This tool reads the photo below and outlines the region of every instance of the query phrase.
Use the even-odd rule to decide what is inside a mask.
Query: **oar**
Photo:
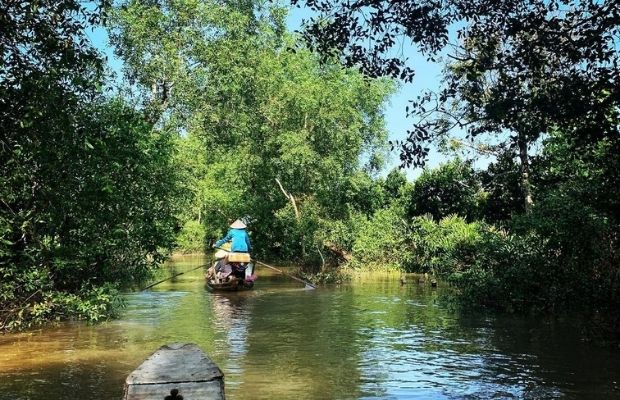
[[[143,291],[144,291],[153,287],[166,281],[189,272],[196,270],[196,269],[205,267],[205,265],[201,265],[197,267],[190,270],[178,273],[171,276],[165,279],[161,280],[146,287],[140,290]]]
[[[257,260],[253,260],[254,262],[258,264],[276,271],[281,273],[295,280],[305,284],[305,289],[316,289],[316,286],[308,282],[296,277],[281,270]]]

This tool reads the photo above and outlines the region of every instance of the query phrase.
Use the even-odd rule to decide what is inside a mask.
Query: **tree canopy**
[[[318,58],[286,31],[284,26],[285,10],[267,3],[258,6],[259,12],[249,14],[230,5],[213,2],[176,1],[150,5],[139,2],[127,2],[118,6],[112,15],[111,27],[118,54],[126,60],[127,74],[139,82],[148,100],[162,109],[160,123],[182,132],[183,140],[195,144],[185,149],[201,154],[204,164],[189,172],[196,176],[193,202],[200,205],[188,219],[201,219],[211,240],[223,232],[227,218],[250,215],[256,227],[254,237],[263,251],[280,249],[290,256],[301,256],[307,247],[316,248],[315,232],[322,218],[342,218],[347,216],[345,189],[354,175],[364,167],[366,171],[378,170],[386,148],[386,132],[383,122],[383,104],[393,87],[388,80],[370,81],[354,70],[344,70],[335,64],[320,64]]]
[[[136,109],[123,100],[107,97],[101,90],[104,78],[102,59],[86,38],[85,28],[99,21],[101,13],[96,4],[71,1],[38,1],[34,2],[2,2],[0,19],[3,29],[0,45],[2,64],[0,79],[0,230],[2,237],[0,244],[0,329],[20,327],[59,315],[76,316],[94,320],[107,316],[113,306],[115,289],[147,277],[151,268],[159,262],[174,238],[176,181],[171,171],[171,143],[169,135],[155,130]]]
[[[410,42],[423,54],[434,60],[441,56],[451,60],[443,89],[413,99],[409,114],[417,118],[406,140],[399,142],[402,162],[406,165],[423,165],[428,154],[427,142],[456,127],[466,130],[468,135],[475,136],[485,132],[518,137],[527,144],[556,127],[567,130],[578,129],[584,138],[593,133],[591,129],[579,129],[584,126],[595,127],[599,135],[617,134],[617,110],[620,99],[618,38],[620,33],[620,12],[615,1],[598,2],[583,0],[568,1],[514,0],[501,2],[452,0],[448,1],[305,1],[293,0],[292,4],[304,4],[320,14],[308,23],[305,36],[315,49],[326,55],[338,54],[346,65],[357,67],[370,76],[388,76],[408,80],[413,78],[414,70],[396,50],[403,42]]]

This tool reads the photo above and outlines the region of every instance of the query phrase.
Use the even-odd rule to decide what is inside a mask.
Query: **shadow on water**
[[[477,399],[620,398],[617,378],[620,374],[620,352],[597,348],[581,342],[571,329],[570,323],[553,323],[527,318],[481,315],[458,315],[437,305],[438,292],[426,286],[408,285],[400,286],[396,276],[376,275],[354,281],[351,285],[322,287],[309,291],[284,277],[259,269],[259,279],[253,291],[219,294],[206,291],[201,270],[182,275],[147,292],[127,294],[127,307],[121,319],[94,326],[71,323],[28,333],[0,336],[0,399],[120,399],[124,378],[159,346],[171,342],[195,342],[225,371],[227,399]],[[205,261],[199,258],[184,258],[170,264],[175,271],[187,271]]]

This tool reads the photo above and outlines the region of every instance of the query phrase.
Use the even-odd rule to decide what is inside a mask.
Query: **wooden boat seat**
[[[248,263],[252,260],[249,253],[245,253],[231,252],[228,256],[228,260],[229,262],[238,263]]]

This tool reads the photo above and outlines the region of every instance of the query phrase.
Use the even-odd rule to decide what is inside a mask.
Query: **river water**
[[[459,315],[440,306],[437,301],[440,289],[414,285],[400,285],[396,275],[366,275],[346,285],[320,287],[316,290],[304,290],[300,284],[259,268],[259,278],[253,291],[216,295],[207,291],[200,270],[185,274],[145,292],[128,294],[123,318],[92,326],[80,323],[70,323],[26,333],[0,336],[0,399],[121,399],[125,377],[162,344],[174,342],[192,342],[198,344],[224,371],[227,399],[553,399],[620,399],[620,350],[603,349],[581,341],[569,322],[551,322],[538,319],[481,315]],[[169,264],[170,273],[186,271],[205,262],[202,257],[182,257]]]

